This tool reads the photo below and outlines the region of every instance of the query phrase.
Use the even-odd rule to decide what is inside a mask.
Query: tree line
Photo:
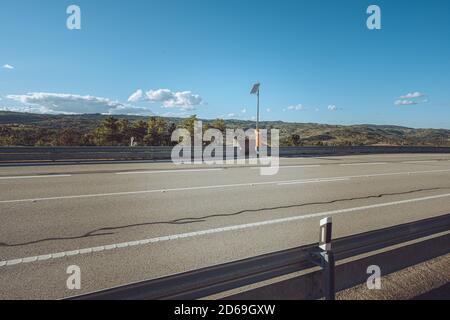
[[[156,117],[106,117],[99,115],[63,116],[47,116],[27,114],[7,114],[0,112],[0,146],[129,146],[132,136],[137,146],[170,146],[174,144],[171,140],[172,132],[178,128],[186,128],[192,135],[196,115],[185,119]],[[450,146],[450,130],[438,129],[415,129],[392,126],[378,126],[366,125],[344,126],[312,124],[273,122],[260,123],[263,129],[280,129],[280,146],[346,146],[385,145]],[[213,127],[225,133],[226,128],[246,130],[255,126],[253,122],[245,121],[217,119],[213,121],[203,120],[203,131]]]
[[[106,118],[95,128],[86,132],[82,132],[76,128],[52,129],[39,127],[31,125],[8,125],[0,126],[0,145],[5,146],[129,146],[133,136],[135,144],[141,146],[170,146],[177,143],[171,141],[172,132],[179,128],[185,128],[192,134],[194,130],[194,122],[198,120],[195,115],[183,120],[178,126],[174,123],[160,117],[150,117],[147,121],[141,120],[132,122],[126,119],[119,119],[111,116]],[[218,119],[209,124],[204,124],[204,131],[210,128],[214,128],[224,132],[226,129],[225,120]]]

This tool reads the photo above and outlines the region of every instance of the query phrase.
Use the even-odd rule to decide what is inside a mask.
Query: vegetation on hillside
[[[194,116],[186,119],[176,118],[125,116],[109,116],[97,114],[85,115],[48,115],[8,112],[0,112],[0,146],[128,146],[132,136],[137,145],[146,146],[165,146],[172,145],[171,138],[172,132],[177,128],[185,128],[193,133],[193,123],[198,118]],[[279,121],[261,122],[261,128],[268,129],[276,128],[280,130],[280,145],[285,146],[336,146],[385,145],[450,146],[450,130],[438,129],[415,129],[397,126],[356,125],[348,126],[301,123],[287,123]],[[203,120],[203,129],[216,128],[223,131],[227,128],[234,129],[238,128],[246,130],[254,127],[254,122],[250,121],[218,119],[214,120]]]

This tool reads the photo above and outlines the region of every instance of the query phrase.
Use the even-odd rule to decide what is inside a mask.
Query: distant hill
[[[366,124],[345,126],[310,123],[291,123],[279,121],[262,121],[260,127],[268,129],[275,128],[280,130],[281,145],[330,145],[334,146],[345,145],[389,145],[450,146],[450,130],[440,129],[416,129],[391,125],[376,125]],[[48,115],[0,111],[0,135],[10,134],[14,130],[22,130],[26,135],[28,130],[57,134],[65,129],[71,129],[82,134],[87,134],[97,128],[108,116],[99,114],[69,115]],[[234,120],[225,120],[226,128],[254,128],[254,121]],[[149,117],[120,115],[114,117],[120,119],[126,119],[131,123],[139,121],[148,121]],[[180,126],[183,120],[182,118],[163,118],[168,122]],[[202,120],[207,124],[211,124],[213,120]],[[0,138],[0,144],[5,145],[5,140]]]

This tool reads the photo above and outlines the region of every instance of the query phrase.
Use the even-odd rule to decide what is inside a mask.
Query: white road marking
[[[278,183],[279,186],[288,185],[299,184],[316,183],[329,182],[342,181],[346,181],[351,179],[345,178],[337,178],[335,179],[316,179],[301,181],[296,181],[288,182]]]
[[[312,168],[321,167],[321,165],[290,165],[288,166],[280,166],[279,169],[292,168]],[[260,169],[265,167],[263,166],[259,167],[251,167],[251,169],[255,170]]]
[[[450,169],[443,169],[441,170],[431,170],[421,171],[403,172],[391,173],[371,174],[363,175],[347,176],[344,178],[354,178],[373,177],[385,176],[398,175],[406,175],[421,174],[432,173],[449,172],[450,170]]]
[[[43,175],[25,176],[12,176],[0,177],[0,180],[4,180],[19,179],[25,179],[44,178],[56,178],[67,177],[71,177],[71,175],[67,174],[61,174],[59,175]]]
[[[377,162],[375,163],[353,163],[341,164],[338,165],[342,166],[355,166],[372,165],[385,165],[389,163],[383,162]]]
[[[115,174],[118,175],[124,175],[143,174],[150,174],[169,173],[175,173],[194,172],[202,172],[217,171],[221,171],[225,169],[221,168],[214,168],[212,169],[195,169],[169,170],[164,170],[146,171],[142,171],[124,172],[120,172]]]
[[[314,178],[309,179],[278,181],[256,182],[243,183],[237,184],[215,185],[191,187],[186,187],[162,189],[155,189],[139,191],[134,191],[110,193],[89,194],[81,195],[63,196],[40,198],[19,199],[13,200],[0,200],[0,204],[7,203],[14,203],[31,202],[44,201],[57,200],[70,199],[91,198],[113,196],[118,196],[142,194],[146,194],[167,192],[191,191],[196,190],[213,189],[226,188],[243,187],[269,185],[284,183],[308,181],[314,180]],[[431,173],[450,172],[450,169],[445,169],[441,170],[433,170],[425,171],[405,172],[389,173],[346,176],[323,178],[315,178],[318,179],[345,179],[364,178],[399,175],[407,175]]]
[[[405,161],[401,163],[408,164],[414,164],[429,163],[434,163],[439,161],[437,160],[422,160],[418,161]]]
[[[384,207],[404,204],[438,199],[450,197],[450,193],[425,197],[396,201],[357,207],[327,211],[283,218],[263,221],[252,223],[237,225],[204,230],[158,237],[120,243],[101,246],[61,252],[15,259],[3,261],[0,261],[0,267],[8,266],[60,258],[68,256],[73,256],[130,247],[145,245],[162,242],[194,237],[211,234],[215,234],[232,231],[248,229],[258,227],[283,223],[339,214],[366,210]]]

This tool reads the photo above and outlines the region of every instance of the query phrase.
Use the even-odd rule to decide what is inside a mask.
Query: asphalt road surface
[[[179,166],[169,163],[114,163],[110,164],[7,166],[0,166],[0,299],[57,299],[190,270],[317,242],[319,220],[326,216],[333,216],[335,238],[446,214],[450,212],[450,154],[404,154],[400,155],[380,155],[282,159],[279,173],[272,176],[261,176],[259,168],[249,165],[228,165],[224,166],[190,165]],[[66,285],[68,266],[79,265],[81,272],[81,290],[69,290]]]

